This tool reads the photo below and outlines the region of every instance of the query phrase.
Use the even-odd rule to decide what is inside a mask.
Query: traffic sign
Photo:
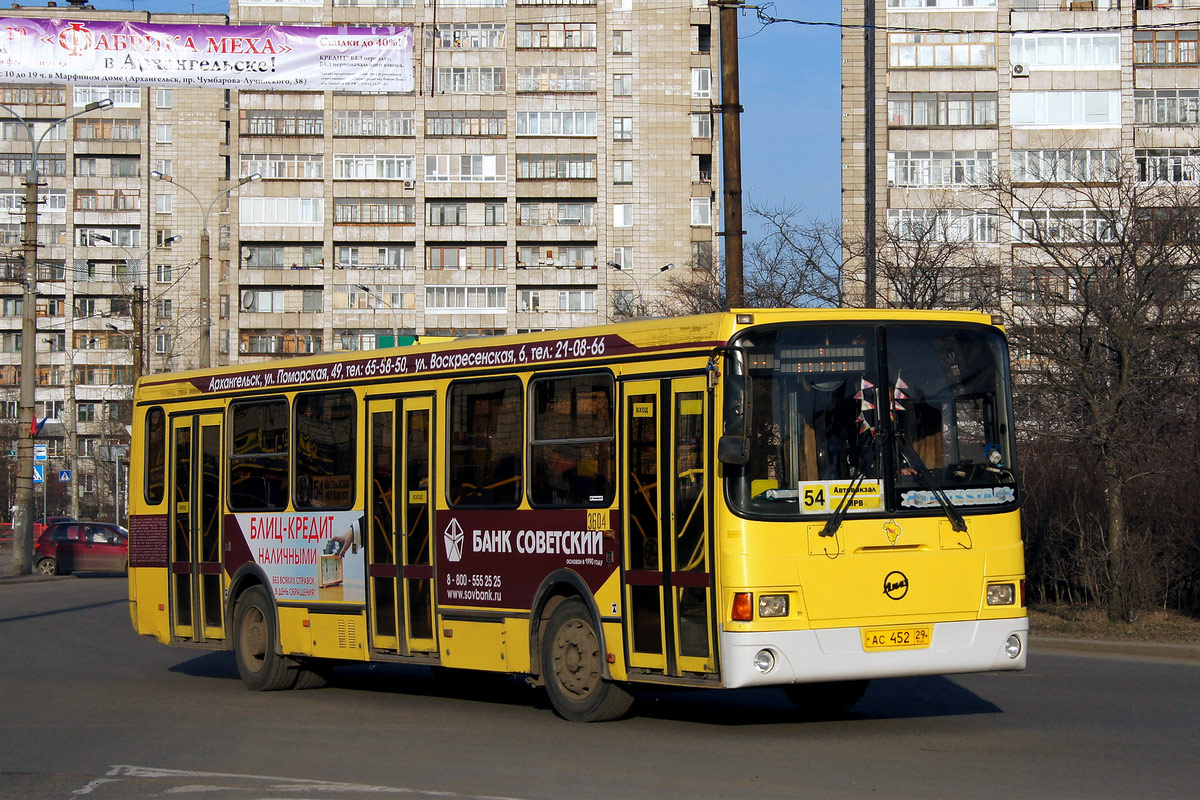
[[[71,478],[71,474],[70,470],[59,470],[59,481],[62,483],[70,482]]]
[[[44,465],[33,464],[33,481],[35,484],[44,482]]]
[[[34,457],[35,461],[46,461],[48,454],[48,446],[45,444],[34,444]]]

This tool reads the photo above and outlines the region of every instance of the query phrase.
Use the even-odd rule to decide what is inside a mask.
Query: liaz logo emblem
[[[909,587],[909,581],[907,577],[904,573],[897,571],[892,571],[885,577],[883,587],[885,595],[894,600],[900,600],[906,595]]]
[[[452,562],[457,562],[461,560],[463,544],[465,536],[463,530],[456,519],[452,519],[445,529],[443,536],[447,559]]]

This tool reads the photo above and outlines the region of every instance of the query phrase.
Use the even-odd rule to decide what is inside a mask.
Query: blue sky
[[[804,216],[836,220],[840,215],[840,41],[838,28],[807,26],[781,22],[763,27],[752,10],[740,15],[740,86],[742,106],[743,188],[747,200],[774,206],[800,205]],[[228,0],[92,0],[95,7],[127,10],[228,13]],[[841,5],[833,0],[778,0],[763,7],[772,17],[837,22]]]

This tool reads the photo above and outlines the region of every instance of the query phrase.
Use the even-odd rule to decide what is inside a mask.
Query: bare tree
[[[749,244],[745,254],[745,293],[748,305],[762,307],[839,306],[843,304],[843,243],[839,225],[834,221],[803,219],[801,206],[788,206],[773,208],[749,202],[747,211],[750,217],[758,220],[763,236]]]
[[[1155,543],[1131,537],[1133,509],[1145,511],[1147,486],[1178,472],[1178,465],[1161,447],[1183,429],[1195,430],[1197,351],[1200,347],[1200,298],[1197,294],[1200,259],[1200,196],[1193,187],[1145,182],[1130,165],[1098,184],[1082,182],[1032,189],[996,179],[985,190],[1015,233],[1008,295],[1013,321],[1011,332],[1018,358],[1019,404],[1023,421],[1036,435],[1074,444],[1082,462],[1064,480],[1094,480],[1102,501],[1097,521],[1102,531],[1106,573],[1102,588],[1111,618],[1131,621],[1148,599],[1148,563],[1131,561],[1132,555],[1150,556]]]

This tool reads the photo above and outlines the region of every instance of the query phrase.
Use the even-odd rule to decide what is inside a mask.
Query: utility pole
[[[21,377],[19,393],[18,450],[15,507],[13,518],[13,551],[12,570],[14,574],[28,574],[32,571],[34,494],[33,489],[33,429],[36,376],[36,339],[37,223],[39,177],[36,161],[37,153],[34,147],[25,184],[23,243],[24,263],[21,354]]]
[[[738,60],[737,14],[741,7],[740,0],[727,0],[718,4],[719,13],[721,84],[721,104],[717,107],[722,119],[723,222],[725,242],[726,292],[726,309],[744,305],[743,286],[743,241],[740,115],[744,109],[740,104]]]
[[[876,229],[877,221],[876,162],[877,156],[876,107],[876,54],[875,19],[876,11],[875,0],[865,0],[864,48],[865,52],[864,104],[865,148],[865,195],[866,213],[865,240],[865,279],[863,303],[865,308],[875,308],[877,303],[877,244]]]

